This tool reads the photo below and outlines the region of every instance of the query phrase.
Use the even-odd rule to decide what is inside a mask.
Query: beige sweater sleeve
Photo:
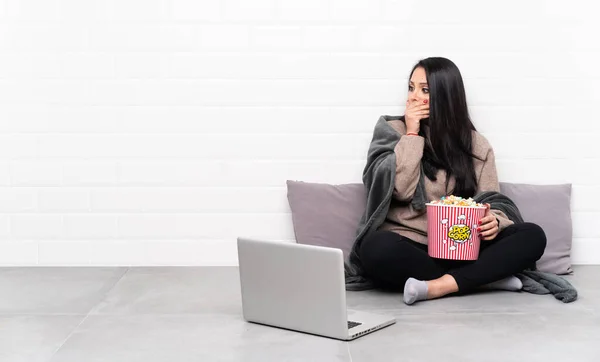
[[[489,147],[486,157],[480,172],[476,194],[485,191],[494,191],[499,192],[500,190],[495,161],[495,157],[493,149]],[[493,209],[491,211],[497,218],[499,222],[499,231],[501,231],[514,223],[501,211]]]
[[[420,175],[420,165],[423,154],[424,146],[424,138],[420,136],[409,136],[403,135],[395,147],[396,161],[396,171],[394,197],[401,201],[410,201],[413,197],[417,187]]]

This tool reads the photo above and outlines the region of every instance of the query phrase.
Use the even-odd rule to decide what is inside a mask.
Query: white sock
[[[418,301],[427,299],[427,294],[428,290],[427,283],[424,281],[418,280],[413,278],[409,278],[406,282],[404,288],[403,300],[408,306]]]
[[[522,289],[523,285],[520,279],[514,276],[511,276],[506,278],[484,285],[479,288],[483,289],[494,290],[498,290],[517,291]]]

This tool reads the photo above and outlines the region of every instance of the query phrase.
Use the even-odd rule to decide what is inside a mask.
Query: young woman
[[[486,139],[477,132],[469,116],[462,77],[456,65],[448,59],[436,57],[419,60],[410,73],[405,115],[398,120],[389,120],[390,125],[402,135],[396,147],[396,173],[394,194],[386,220],[379,229],[366,237],[358,251],[365,273],[381,288],[404,288],[404,300],[408,305],[420,300],[437,298],[453,293],[467,293],[479,287],[493,285],[498,289],[519,290],[522,282],[513,275],[533,265],[543,254],[546,244],[545,232],[537,225],[532,223],[515,224],[501,211],[488,208],[478,230],[482,243],[478,260],[470,262],[430,258],[427,252],[427,212],[415,210],[410,202],[415,192],[422,167],[425,174],[424,181],[427,200],[435,200],[447,195],[473,197],[482,191],[500,191],[493,149]]]

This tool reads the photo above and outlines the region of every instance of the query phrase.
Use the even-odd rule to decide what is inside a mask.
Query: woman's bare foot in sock
[[[418,301],[422,300],[438,298],[448,294],[453,293],[458,291],[458,287],[454,278],[450,275],[446,274],[440,278],[429,281],[423,281],[412,278],[409,278],[405,284],[403,300],[406,304],[410,305]]]
[[[441,277],[437,279],[433,280],[427,282],[428,288],[427,299],[433,299],[437,298],[453,293],[458,292],[459,288],[454,278],[450,274],[446,274]]]
[[[520,279],[515,276],[511,276],[488,284],[486,284],[481,286],[480,289],[491,290],[519,291],[524,287]]]

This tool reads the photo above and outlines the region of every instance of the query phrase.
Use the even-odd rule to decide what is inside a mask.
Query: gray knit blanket
[[[365,277],[357,251],[365,237],[378,229],[385,220],[390,206],[394,189],[396,172],[396,156],[394,148],[402,136],[387,122],[401,118],[396,116],[381,116],[375,126],[371,143],[368,150],[367,160],[362,179],[367,195],[366,208],[360,220],[355,240],[348,259],[345,264],[346,290],[367,290],[375,287],[372,281]],[[557,275],[536,270],[525,270],[516,275],[523,283],[523,290],[535,294],[553,294],[555,298],[566,303],[571,302],[577,299],[577,291],[569,282]],[[523,219],[517,207],[511,199],[498,192],[486,191],[472,197],[477,203],[490,203],[490,208],[503,211],[506,216],[515,223],[522,223]],[[423,167],[421,165],[421,175],[414,195],[411,204],[417,210],[425,210],[427,200],[425,196]]]

